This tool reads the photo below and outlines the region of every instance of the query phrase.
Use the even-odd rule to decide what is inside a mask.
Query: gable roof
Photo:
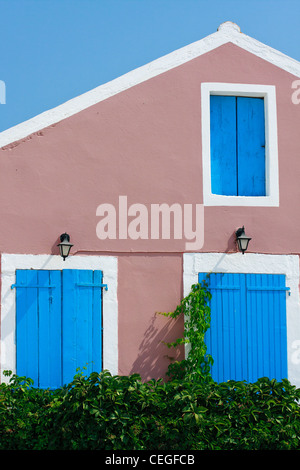
[[[60,105],[6,130],[0,133],[0,148],[27,137],[47,127],[57,123],[95,104],[136,85],[183,64],[212,50],[220,46],[230,42],[247,51],[296,76],[300,78],[300,62],[299,62],[280,52],[242,33],[238,25],[229,21],[221,24],[216,32],[200,40],[166,55],[119,77],[109,82],[99,86]]]

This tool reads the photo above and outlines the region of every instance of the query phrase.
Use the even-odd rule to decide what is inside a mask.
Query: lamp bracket
[[[245,231],[244,226],[240,228],[236,231],[236,236],[239,237],[244,233],[245,233]]]

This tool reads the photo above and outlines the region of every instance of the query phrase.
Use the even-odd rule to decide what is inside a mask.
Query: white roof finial
[[[227,21],[223,23],[218,27],[218,31],[232,31],[239,32],[240,34],[241,30],[240,27],[235,23],[230,21]]]

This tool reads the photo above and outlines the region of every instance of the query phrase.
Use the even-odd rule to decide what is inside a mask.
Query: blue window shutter
[[[62,356],[63,360],[63,384],[71,382],[78,368],[86,367],[86,373],[88,374],[93,371],[101,372],[102,366],[102,291],[101,287],[102,279],[102,271],[78,270],[63,270],[63,352]]]
[[[211,144],[211,188],[213,194],[228,195],[237,195],[237,159],[236,136],[236,97],[226,96],[210,95],[210,122]]]
[[[247,274],[247,309],[249,356],[249,378],[252,382],[259,377],[266,376],[270,378],[274,378],[279,381],[287,377],[287,342],[286,319],[286,296],[285,275],[257,274]]]
[[[211,144],[211,186],[213,194],[239,196],[266,196],[265,131],[264,98],[210,95],[210,122]]]
[[[34,380],[34,385],[40,387],[59,387],[61,384],[61,370],[60,366],[61,346],[61,275],[59,271],[16,270],[16,352],[17,374],[21,376],[26,376]]]
[[[16,352],[17,372],[18,376],[26,376],[34,380],[34,385],[43,388],[57,388],[72,381],[77,368],[81,369],[87,365],[87,374],[94,370],[100,372],[102,368],[102,272],[86,270],[65,270],[61,271],[45,270],[16,270],[16,293]]]
[[[209,286],[212,296],[210,304],[211,310],[211,326],[206,335],[207,354],[211,354],[214,360],[211,371],[213,379],[218,382],[230,380],[241,380],[246,378],[247,370],[247,356],[246,345],[243,339],[246,334],[244,317],[245,318],[246,301],[244,293],[244,284],[245,286],[244,274],[216,273],[211,273],[209,277]],[[203,278],[203,273],[199,273],[199,280]]]
[[[238,195],[243,196],[266,196],[265,177],[265,128],[264,105],[264,99],[260,98],[237,97],[237,130],[238,182]]]
[[[287,343],[286,320],[286,295],[285,276],[276,274],[250,274],[210,273],[209,278],[209,288],[212,294],[212,298],[210,302],[211,312],[211,325],[206,334],[207,353],[212,355],[214,362],[211,370],[213,379],[218,382],[229,380],[245,380],[249,382],[254,382],[259,378],[264,376],[281,380],[287,377]],[[199,283],[206,277],[205,273],[199,273]]]

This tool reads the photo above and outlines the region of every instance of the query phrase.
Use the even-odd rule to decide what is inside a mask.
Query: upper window
[[[265,137],[264,102],[263,98],[241,97],[210,95],[211,164],[211,185],[213,194],[240,196],[266,196],[265,173]]]
[[[279,205],[278,180],[277,133],[275,88],[271,86],[207,83],[202,85],[202,124],[204,205],[234,205],[275,206]]]

